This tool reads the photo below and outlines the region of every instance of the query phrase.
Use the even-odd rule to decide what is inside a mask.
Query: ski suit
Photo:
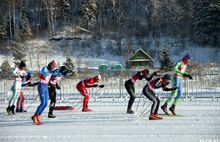
[[[48,84],[51,77],[51,75],[58,76],[59,76],[59,72],[58,74],[57,70],[53,71],[49,71],[47,68],[47,66],[46,66],[42,68],[40,76],[40,81],[38,85],[38,91],[40,98],[41,103],[40,104],[37,109],[35,113],[35,115],[41,115],[44,110],[46,107],[48,103]]]
[[[19,109],[24,108],[24,103],[25,97],[22,89],[20,92],[20,93],[17,103],[17,108]],[[30,86],[34,86],[38,84],[38,82],[34,83],[31,82],[29,78],[28,80],[27,77],[24,77],[22,80],[22,87],[27,86],[27,85]]]
[[[83,80],[79,82],[76,86],[77,90],[79,91],[82,96],[84,96],[83,104],[83,108],[88,108],[89,96],[89,94],[87,88],[96,87],[98,86],[98,83],[96,83],[94,78],[89,78],[84,80]]]
[[[20,94],[22,86],[22,77],[26,76],[28,74],[23,70],[21,70],[21,69],[17,67],[13,72],[13,74],[15,77],[15,78],[12,89],[13,93],[13,94],[9,102],[9,106],[15,106],[16,103]]]
[[[177,87],[179,89],[172,91],[172,92],[168,97],[166,101],[166,104],[168,104],[174,96],[174,103],[172,103],[176,106],[179,100],[182,95],[182,81],[184,77],[183,75],[185,74],[189,74],[185,71],[187,66],[188,65],[185,65],[180,61],[176,63],[174,67],[175,74],[173,78],[172,83],[173,87]]]
[[[130,78],[130,79],[126,81],[124,85],[127,91],[130,96],[130,98],[128,102],[128,106],[127,109],[131,109],[135,99],[136,98],[134,85],[137,80],[142,80],[144,78],[149,81],[150,80],[153,78],[153,75],[149,77],[148,76],[147,77],[148,73],[143,73],[145,72],[138,71],[137,73],[132,76],[132,78]]]
[[[48,87],[49,91],[50,104],[49,107],[49,114],[52,114],[56,103],[56,97],[57,93],[56,92],[56,88],[58,88],[58,86],[57,82],[61,80],[63,76],[62,75],[60,76],[54,76],[52,75],[51,79],[50,79]]]
[[[158,113],[159,105],[160,105],[160,101],[154,90],[159,88],[163,88],[164,91],[172,91],[176,89],[177,88],[169,88],[165,87],[170,83],[163,84],[162,82],[162,78],[158,77],[156,78],[154,78],[147,83],[143,89],[143,93],[149,100],[153,102],[152,106],[151,107],[151,115],[152,113],[156,114]]]

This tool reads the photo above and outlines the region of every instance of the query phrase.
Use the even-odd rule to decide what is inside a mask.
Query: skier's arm
[[[26,76],[28,74],[24,71],[19,71],[18,68],[15,68],[14,72],[13,70],[13,75],[16,76]]]
[[[148,82],[149,81],[155,76],[157,76],[157,72],[154,72],[149,78],[146,74],[145,78]]]
[[[38,85],[39,82],[34,82],[36,83],[30,83],[28,86],[32,87]]]
[[[169,83],[165,84],[162,86],[163,91],[174,91],[179,87],[170,88],[166,87]]]

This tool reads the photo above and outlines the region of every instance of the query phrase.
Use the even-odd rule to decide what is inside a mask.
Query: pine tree
[[[208,44],[213,45],[215,46],[220,45],[220,39],[219,35],[220,31],[220,1],[218,0],[197,0],[195,3],[195,9],[193,21],[193,27],[195,34],[195,38],[197,42],[204,44],[202,45]],[[219,44],[218,42],[219,40]]]
[[[6,33],[5,24],[3,19],[3,15],[1,18],[0,16],[0,40],[5,38],[6,37]]]
[[[167,48],[166,50],[165,48],[161,50],[159,56],[160,63],[161,67],[161,69],[167,71],[171,71],[172,69],[173,64],[171,60],[170,59],[169,52],[168,54]]]
[[[67,66],[65,67],[71,71],[71,74],[67,77],[69,78],[73,78],[77,77],[77,70],[75,66],[75,65],[70,57],[67,57],[66,59],[66,63],[65,61],[64,66]]]
[[[21,43],[14,41],[12,41],[11,46],[11,51],[13,55],[14,59],[14,63],[17,65],[23,60],[25,60],[25,55],[26,57],[25,50],[25,49]]]
[[[11,76],[12,70],[10,65],[7,59],[5,60],[4,61],[2,64],[0,68],[1,68],[1,77],[3,78],[7,78]]]
[[[85,28],[88,29],[89,24],[92,22],[94,22],[96,17],[95,17],[97,10],[97,5],[96,0],[80,0],[80,8],[81,18],[80,25]]]

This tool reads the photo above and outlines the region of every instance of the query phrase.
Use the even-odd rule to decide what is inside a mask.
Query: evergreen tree
[[[167,48],[166,50],[165,48],[161,50],[159,56],[160,63],[162,71],[163,70],[168,71],[172,70],[173,63],[172,62],[170,59],[169,52],[168,54]]]
[[[65,67],[71,71],[71,74],[67,77],[69,78],[73,78],[77,77],[77,70],[75,66],[75,65],[70,57],[67,57],[66,59],[66,63],[65,61],[64,66],[67,66]]]
[[[31,27],[30,29],[29,21],[27,17],[27,9],[28,9],[27,5],[27,1],[24,1],[24,3],[22,7],[22,26],[19,33],[20,35],[20,37],[22,41],[30,39],[32,36]]]
[[[199,43],[206,44],[214,45],[215,46],[220,45],[220,35],[219,37],[220,29],[220,1],[218,0],[197,0],[195,3],[195,8],[193,22],[193,27],[195,34],[195,38]]]
[[[25,60],[25,56],[26,56],[25,52],[25,48],[24,47],[21,43],[14,41],[12,41],[11,46],[11,51],[13,55],[14,59],[14,63],[17,65],[23,60]]]
[[[55,8],[56,18],[60,19],[62,23],[63,22],[65,21],[68,22],[71,20],[70,2],[69,0],[55,0]]]
[[[95,17],[97,10],[97,5],[96,0],[80,0],[80,12],[82,19],[81,17],[80,25],[85,28],[88,29],[89,24],[92,22],[94,22],[96,17]]]
[[[3,78],[7,78],[11,76],[12,70],[10,65],[7,59],[5,60],[4,61],[2,64],[0,68],[1,68],[1,77]]]
[[[3,18],[4,17],[0,17],[0,40],[5,38],[6,34],[5,24]]]

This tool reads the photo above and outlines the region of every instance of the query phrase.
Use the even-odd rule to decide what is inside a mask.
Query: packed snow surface
[[[32,103],[30,102],[25,106],[28,107],[27,113],[18,113],[12,116],[7,115],[5,109],[8,104],[1,100],[0,111],[0,142],[74,142],[148,142],[146,141],[153,142],[220,142],[220,105],[219,100],[206,98],[193,100],[187,99],[183,99],[177,107],[177,116],[168,115],[162,115],[164,119],[157,121],[149,121],[148,119],[149,113],[140,118],[139,116],[142,110],[147,107],[150,109],[148,100],[144,103],[145,99],[141,99],[139,105],[138,110],[136,110],[139,98],[136,99],[133,108],[135,110],[135,114],[126,114],[127,100],[120,98],[113,100],[109,98],[104,99],[99,99],[95,100],[91,99],[90,106],[94,111],[86,113],[79,110],[72,111],[68,110],[56,111],[54,113],[57,117],[54,119],[47,118],[48,107],[42,115],[43,124],[39,126],[34,125],[31,118],[35,111],[39,101]],[[67,102],[58,101],[57,105],[74,105],[80,99]],[[158,113],[163,114],[160,109]],[[162,99],[161,104],[166,100]]]

